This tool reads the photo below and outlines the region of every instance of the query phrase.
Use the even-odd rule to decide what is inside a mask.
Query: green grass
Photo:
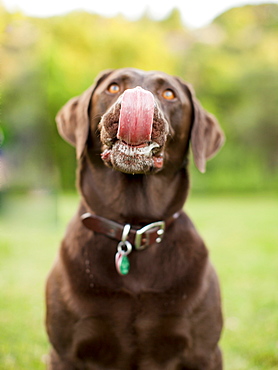
[[[272,195],[217,196],[207,197],[195,195],[188,200],[185,208],[204,238],[210,251],[211,258],[218,272],[221,283],[225,324],[221,344],[224,355],[225,370],[273,370],[278,368],[278,296],[277,292],[278,272],[277,264],[278,258],[278,198]],[[34,370],[45,369],[44,360],[49,348],[44,329],[44,287],[46,278],[56,254],[67,223],[75,210],[77,203],[77,196],[60,196],[36,193],[25,197],[14,197],[6,200],[1,210],[0,231],[0,288],[1,292],[0,309],[0,370]]]

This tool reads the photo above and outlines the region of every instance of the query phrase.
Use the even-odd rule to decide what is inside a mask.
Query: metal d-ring
[[[131,227],[131,225],[129,224],[125,224],[124,228],[123,229],[121,240],[124,244],[125,243],[128,237]]]
[[[123,229],[121,241],[119,243],[117,249],[118,253],[122,253],[121,254],[126,256],[131,253],[132,249],[132,244],[127,240],[131,227],[131,225],[130,224],[126,224]],[[123,248],[124,246],[125,248],[125,249]]]
[[[117,247],[118,254],[119,253],[125,256],[126,256],[130,254],[132,250],[132,244],[128,241],[124,241],[126,242],[120,241]]]

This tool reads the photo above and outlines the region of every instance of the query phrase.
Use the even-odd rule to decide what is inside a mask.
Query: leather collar
[[[129,241],[136,250],[142,250],[151,245],[155,243],[161,243],[165,231],[179,216],[181,212],[177,212],[166,220],[164,221],[158,221],[147,225],[141,228],[134,226],[133,228],[128,224],[124,225],[99,216],[94,215],[90,213],[86,213],[81,216],[81,220],[85,227],[95,232],[103,234],[115,240],[124,242]]]

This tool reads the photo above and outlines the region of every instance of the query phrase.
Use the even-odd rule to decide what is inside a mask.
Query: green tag
[[[115,256],[115,265],[117,270],[120,275],[127,275],[130,269],[130,263],[128,258],[125,254],[121,252],[117,252]]]
[[[121,259],[121,262],[119,268],[122,275],[124,275],[128,274],[130,267],[130,265],[128,257],[125,255],[123,255]]]

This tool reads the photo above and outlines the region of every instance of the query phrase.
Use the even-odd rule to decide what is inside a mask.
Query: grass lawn
[[[225,370],[278,370],[278,197],[267,195],[246,195],[214,196],[208,197],[195,195],[190,198],[185,207],[206,242],[221,281],[225,322],[221,345],[224,354]],[[57,196],[37,193],[29,196],[7,199],[1,209],[0,230],[0,287],[1,291],[0,308],[0,370],[34,370],[45,369],[44,360],[49,348],[44,329],[44,286],[46,278],[56,254],[67,223],[76,208],[77,200],[75,196]]]

